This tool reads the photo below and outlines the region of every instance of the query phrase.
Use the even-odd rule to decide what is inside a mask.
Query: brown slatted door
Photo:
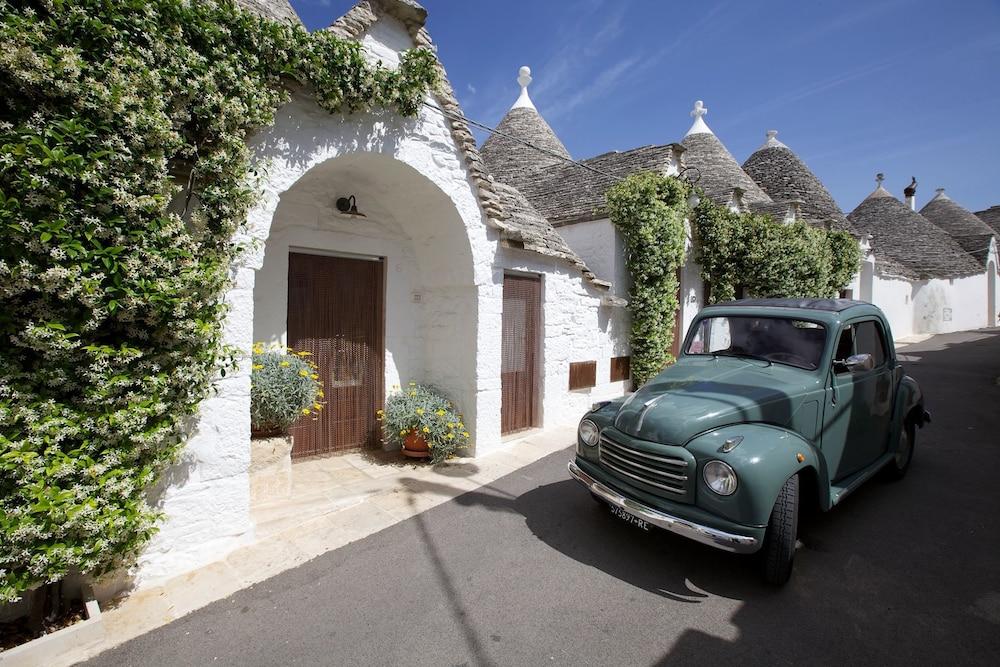
[[[537,390],[540,380],[538,372],[538,348],[540,332],[541,283],[540,277],[505,275],[503,287],[502,325],[501,340],[502,344],[501,375],[502,394],[501,415],[501,432],[505,434],[537,426]]]
[[[307,350],[319,368],[327,403],[317,418],[303,418],[291,429],[294,439],[292,455],[298,457],[378,446],[379,434],[375,413],[383,400],[383,373],[384,279],[383,262],[351,258],[289,253],[288,344],[297,351]]]

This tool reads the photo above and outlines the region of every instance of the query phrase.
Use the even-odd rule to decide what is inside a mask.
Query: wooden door
[[[537,426],[537,398],[540,379],[538,371],[538,351],[540,336],[541,280],[536,276],[505,275],[503,286],[502,327],[501,335],[502,353],[501,383],[502,389],[501,420],[501,432],[505,434]]]
[[[308,351],[314,363],[318,365],[327,403],[317,418],[303,418],[290,430],[294,438],[293,457],[378,447],[380,435],[375,414],[384,399],[384,266],[382,261],[295,253],[290,253],[288,280],[288,345],[297,351]]]

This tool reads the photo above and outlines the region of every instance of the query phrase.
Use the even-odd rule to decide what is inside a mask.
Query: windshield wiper
[[[734,353],[716,352],[712,355],[716,357],[721,356],[734,358],[749,359],[757,360],[766,362],[769,366],[773,365],[773,361],[763,356],[749,353]]]

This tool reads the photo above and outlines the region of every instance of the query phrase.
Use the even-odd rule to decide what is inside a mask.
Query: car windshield
[[[818,323],[790,318],[737,316],[708,316],[698,322],[685,352],[689,355],[731,356],[758,359],[813,370],[819,368],[826,339],[826,328]]]

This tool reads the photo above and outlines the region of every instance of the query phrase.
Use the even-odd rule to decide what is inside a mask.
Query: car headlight
[[[579,435],[582,442],[589,446],[596,446],[599,441],[599,429],[595,423],[587,418],[581,421],[579,428]]]
[[[737,476],[734,470],[727,464],[718,460],[712,460],[705,465],[703,471],[703,478],[707,486],[714,492],[725,497],[731,495],[736,491],[738,484]]]

